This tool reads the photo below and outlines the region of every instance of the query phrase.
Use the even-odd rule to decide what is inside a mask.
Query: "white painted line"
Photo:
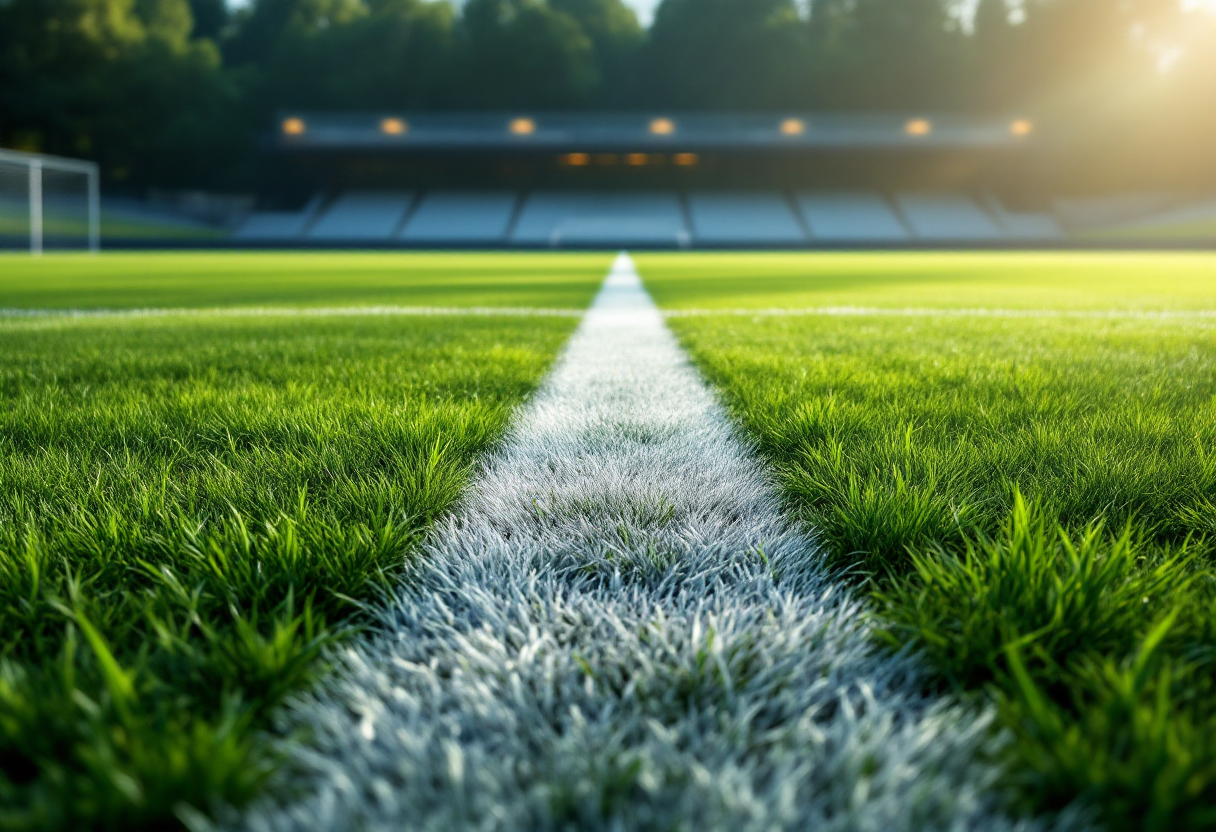
[[[281,727],[310,735],[309,745],[289,745],[295,792],[277,802],[263,802],[230,826],[250,830],[711,830],[1027,830],[1001,815],[992,786],[999,773],[978,759],[980,748],[992,749],[990,716],[927,697],[916,659],[875,653],[863,605],[825,572],[815,544],[782,517],[774,489],[663,323],[626,256],[621,257],[545,385],[522,410],[501,449],[486,461],[458,512],[434,530],[402,587],[379,615],[379,633],[334,655],[336,670],[316,691],[291,703]]]
[[[123,318],[195,316],[248,317],[272,317],[283,316],[306,317],[411,316],[465,316],[580,317],[585,313],[580,309],[565,309],[534,307],[459,307],[378,305],[374,306],[331,307],[211,307],[207,308],[45,309],[0,308],[0,320]]]
[[[814,316],[837,317],[866,316],[976,318],[1023,318],[1141,320],[1183,321],[1192,320],[1207,321],[1216,320],[1216,310],[1067,310],[988,308],[868,307],[841,306],[837,307],[777,308],[746,309],[742,308],[716,309],[680,309],[664,311],[664,318],[719,316],[758,317],[795,317]]]

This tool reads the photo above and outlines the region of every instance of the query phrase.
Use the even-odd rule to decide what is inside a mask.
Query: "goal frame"
[[[28,174],[29,234],[29,250],[31,255],[37,256],[43,252],[43,199],[42,174],[44,170],[60,171],[85,175],[87,183],[88,250],[96,253],[100,248],[100,185],[99,167],[98,163],[49,155],[4,149],[0,149],[0,161],[26,167]]]

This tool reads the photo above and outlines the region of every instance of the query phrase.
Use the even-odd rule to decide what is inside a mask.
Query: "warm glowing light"
[[[408,124],[404,120],[397,118],[386,118],[381,121],[380,126],[381,131],[388,135],[404,135],[408,130]]]
[[[590,160],[588,153],[576,153],[568,153],[563,157],[563,161],[566,165],[579,167],[586,166]]]
[[[284,120],[282,124],[282,132],[288,135],[300,135],[304,133],[306,129],[305,123],[301,118],[292,117]]]
[[[932,131],[932,125],[928,120],[920,118],[909,120],[905,127],[905,132],[910,136],[916,137],[929,135]]]
[[[696,166],[699,162],[699,156],[694,153],[688,153],[686,152],[674,154],[672,158],[674,163],[679,166]]]
[[[791,118],[783,121],[780,126],[780,132],[784,135],[790,136],[799,135],[805,132],[805,125],[803,121],[799,119]]]
[[[672,135],[675,131],[675,125],[669,118],[655,118],[650,125],[650,132],[655,135]]]
[[[512,134],[519,135],[530,135],[535,132],[535,123],[531,118],[521,117],[512,120],[509,125],[509,129]]]
[[[1010,132],[1015,136],[1022,137],[1029,136],[1034,130],[1034,124],[1028,120],[1023,119],[1019,119],[1012,122],[1010,126]]]
[[[631,153],[626,156],[627,165],[636,166],[645,166],[649,161],[648,155],[644,153]]]

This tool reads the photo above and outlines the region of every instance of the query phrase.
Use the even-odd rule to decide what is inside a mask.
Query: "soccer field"
[[[1071,827],[1088,817],[1110,829],[1205,829],[1216,819],[1216,256],[1196,254],[644,254],[632,265],[603,254],[184,254],[0,257],[0,828],[200,828],[205,815],[238,829],[539,828],[854,829],[1031,828],[1060,810]]]
[[[512,407],[531,391],[578,320],[572,316],[361,314],[299,316],[300,303],[574,307],[588,302],[609,262],[608,257],[353,257],[345,268],[329,257],[205,255],[4,258],[0,263],[0,308],[261,305],[256,317],[203,310],[172,316],[0,316],[0,827],[7,829],[164,828],[184,805],[206,809],[215,801],[242,803],[263,783],[276,758],[263,736],[275,704],[316,676],[321,651],[361,624],[360,607],[397,581],[425,528],[456,499],[475,460],[498,439]]]
[[[1058,808],[1080,796],[1093,803],[1110,829],[1208,828],[1216,819],[1216,691],[1212,687],[1216,617],[1216,459],[1216,259],[1209,255],[908,255],[639,257],[639,268],[660,305],[679,312],[669,322],[738,420],[757,441],[792,510],[822,537],[827,555],[873,598],[881,640],[895,650],[910,645],[923,651],[949,688],[991,699],[1014,737],[1007,783],[1034,809]]]

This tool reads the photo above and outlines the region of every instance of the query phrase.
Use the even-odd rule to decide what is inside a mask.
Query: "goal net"
[[[99,175],[96,163],[0,149],[0,249],[25,249],[37,255],[45,250],[68,249],[98,250],[100,240]]]

